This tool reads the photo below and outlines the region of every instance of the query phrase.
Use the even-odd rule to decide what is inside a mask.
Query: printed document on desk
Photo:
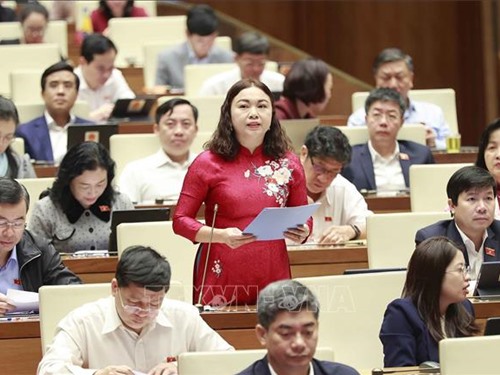
[[[318,208],[320,204],[315,202],[314,204],[291,207],[278,207],[264,208],[259,214],[242,232],[246,234],[252,234],[257,237],[257,240],[272,240],[283,239],[284,237],[283,233],[290,228],[293,228],[299,225],[305,224],[307,220]]]
[[[39,311],[39,297],[38,293],[20,290],[8,289],[6,296],[8,300],[12,301],[12,304],[16,306],[16,307],[13,311],[9,311],[9,313],[21,312],[32,311]]]

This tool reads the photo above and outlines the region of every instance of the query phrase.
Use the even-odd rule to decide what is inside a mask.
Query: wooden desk
[[[477,156],[477,147],[463,147],[460,153],[448,153],[445,151],[434,151],[433,154],[435,161],[440,164],[443,163],[475,163]]]
[[[117,256],[103,257],[86,257],[78,258],[70,256],[63,256],[63,264],[71,270],[81,278],[84,283],[106,283],[110,282],[114,276],[118,259]]]
[[[407,212],[410,212],[411,210],[410,196],[406,194],[405,195],[401,195],[389,197],[385,196],[369,195],[365,196],[366,201],[369,209],[375,213]]]
[[[31,375],[35,374],[39,362],[42,357],[40,335],[39,321],[38,319],[12,322],[0,322],[0,358],[1,370],[3,374],[27,375]]]
[[[143,94],[144,83],[143,68],[141,67],[124,67],[119,69],[124,76],[128,84],[132,90],[137,95]]]
[[[55,177],[57,174],[58,166],[56,166],[52,164],[34,164],[33,166],[37,177],[41,178],[44,177]]]

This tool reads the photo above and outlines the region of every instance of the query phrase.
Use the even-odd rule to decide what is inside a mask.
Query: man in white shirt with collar
[[[72,374],[107,375],[114,374],[131,375],[139,373],[158,375],[168,375],[177,374],[176,363],[169,360],[184,352],[203,351],[222,351],[234,349],[202,319],[198,311],[193,305],[165,298],[170,286],[171,272],[170,265],[166,259],[150,247],[132,246],[125,249],[118,262],[115,275],[111,283],[111,296],[84,305],[74,310],[59,322],[54,337],[38,367],[38,375],[68,375]]]
[[[134,98],[135,94],[130,88],[120,70],[115,68],[114,64],[117,53],[117,49],[113,42],[108,38],[100,34],[95,33],[87,36],[82,43],[79,64],[75,71],[81,82],[80,88],[78,92],[78,99],[87,102],[90,107],[90,118],[95,121],[104,121],[108,119],[114,107],[114,103],[119,99],[127,99]]]
[[[446,148],[446,138],[450,132],[448,125],[445,121],[443,112],[441,108],[431,103],[413,101],[409,98],[408,93],[413,87],[414,67],[412,58],[408,54],[397,48],[386,48],[376,58],[373,64],[373,70],[376,87],[378,88],[382,87],[391,88],[399,92],[403,97],[406,103],[406,109],[404,113],[404,123],[413,124],[423,124],[426,128],[426,138],[428,147],[441,150]],[[366,125],[365,118],[366,113],[364,108],[360,108],[351,115],[348,120],[348,126],[362,126]]]
[[[273,92],[282,92],[285,78],[282,74],[265,69],[270,47],[268,39],[264,36],[256,32],[244,32],[236,41],[234,47],[236,54],[235,60],[238,66],[230,71],[219,73],[207,79],[200,88],[199,95],[204,96],[221,95],[225,95],[231,86],[242,79],[250,78],[261,81]]]
[[[451,176],[446,187],[449,207],[452,214],[452,219],[441,221],[421,229],[416,233],[415,240],[417,244],[428,238],[435,236],[445,236],[454,241],[464,255],[466,266],[470,266],[470,275],[472,280],[476,281],[482,262],[500,261],[500,221],[494,219],[494,215],[497,185],[494,179],[487,170],[474,166],[468,166],[460,169]]]
[[[213,9],[209,6],[205,4],[199,4],[192,7],[187,14],[187,22],[186,41],[162,51],[158,56],[155,84],[162,86],[168,85],[172,88],[180,89],[184,89],[184,69],[187,64],[195,64],[232,63],[234,59],[232,51],[224,49],[214,44],[218,33],[217,29],[219,24],[217,17]]]
[[[45,110],[43,116],[34,119],[24,124],[21,124],[16,131],[16,136],[24,139],[25,147],[25,151],[29,154],[31,159],[58,164],[66,153],[67,149],[67,129],[70,124],[80,124],[91,123],[91,121],[80,118],[71,113],[73,107],[75,103],[80,83],[78,76],[73,71],[72,66],[65,62],[59,62],[45,69],[42,75],[41,80],[41,94],[45,104]]]
[[[435,163],[430,148],[411,141],[397,140],[397,134],[403,123],[403,115],[406,109],[404,98],[397,91],[387,88],[379,88],[371,91],[365,103],[366,121],[370,140],[366,143],[353,146],[351,162],[341,173],[361,191],[393,192],[407,189],[409,185],[409,167],[414,164],[424,164]]]
[[[313,213],[313,228],[309,240],[318,243],[341,243],[351,240],[366,237],[366,217],[372,213],[367,207],[367,203],[354,185],[344,178],[340,173],[345,164],[349,163],[351,156],[351,147],[346,136],[337,128],[325,126],[317,126],[307,134],[300,153],[300,158],[305,173],[308,196],[313,202],[320,203],[320,207]]]
[[[126,165],[119,179],[119,187],[121,192],[127,194],[132,201],[137,203],[150,202],[157,199],[170,200],[176,200],[179,196],[187,169],[196,156],[189,150],[198,130],[197,123],[198,113],[197,108],[188,101],[180,98],[174,98],[164,103],[156,109],[154,131],[160,142],[160,149],[154,154],[145,158],[134,161]]]

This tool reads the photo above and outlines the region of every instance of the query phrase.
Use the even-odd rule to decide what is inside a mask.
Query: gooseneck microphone
[[[203,272],[201,286],[199,294],[197,303],[195,305],[201,313],[203,310],[203,306],[201,302],[202,301],[203,291],[206,275],[209,260],[213,236],[217,213],[218,211],[218,204],[214,204],[214,211],[212,224],[207,249],[207,254]]]

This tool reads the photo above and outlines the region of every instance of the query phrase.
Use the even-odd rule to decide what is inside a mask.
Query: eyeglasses
[[[9,227],[10,227],[14,230],[24,230],[25,226],[25,219],[19,219],[17,220],[12,221],[4,220],[0,220],[0,228],[1,230],[5,230]]]
[[[465,278],[471,271],[471,267],[469,266],[465,266],[463,265],[458,268],[454,270],[446,271],[446,273],[453,273],[458,272],[462,274]]]
[[[333,170],[329,170],[320,165],[315,163],[312,156],[311,155],[310,159],[313,170],[317,175],[324,175],[328,177],[333,178],[337,176],[341,171],[340,169]]]
[[[14,135],[12,134],[7,134],[9,135],[1,136],[0,137],[0,143],[11,143],[13,141],[14,137]]]
[[[130,305],[125,305],[122,298],[120,290],[118,292],[120,303],[122,307],[127,314],[134,315],[140,315],[142,316],[147,315],[148,318],[152,318],[156,316],[161,306],[162,305],[156,306],[149,306],[145,309],[142,308],[138,306]]]
[[[387,122],[394,123],[399,122],[397,121],[402,121],[401,116],[399,116],[395,113],[389,112],[390,113],[374,112],[369,112],[369,116],[377,122],[383,121],[382,120],[382,118],[385,117]]]

